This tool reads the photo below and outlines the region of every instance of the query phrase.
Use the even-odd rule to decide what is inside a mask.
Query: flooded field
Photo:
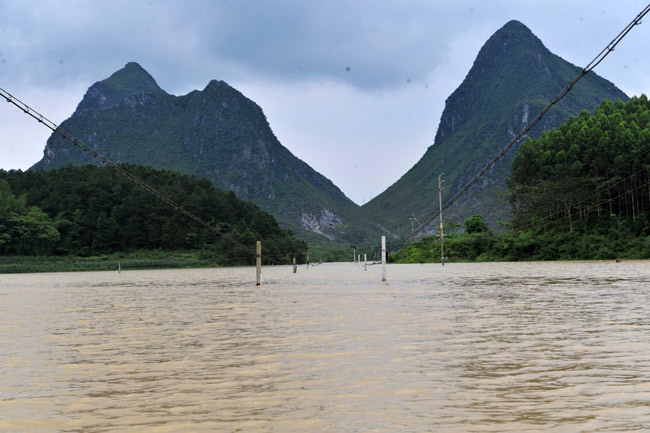
[[[310,268],[268,267],[263,270],[263,286],[256,289],[254,268],[10,275],[0,275],[0,432],[569,432],[650,432],[650,262],[617,263],[557,263],[388,265],[388,285],[381,285],[381,266],[362,267],[351,264],[327,264]]]

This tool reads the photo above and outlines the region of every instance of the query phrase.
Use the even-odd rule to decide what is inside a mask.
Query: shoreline
[[[182,253],[172,253],[156,252],[144,258],[142,253],[122,256],[91,256],[87,257],[51,256],[0,256],[0,275],[7,274],[86,272],[149,270],[182,269],[254,267],[254,264],[225,264],[216,259],[199,258],[197,253],[186,252]],[[649,259],[614,259],[610,260],[596,259],[560,259],[556,260],[482,261],[454,261],[444,262],[448,265],[473,263],[478,264],[533,263],[620,263],[645,262]],[[388,262],[387,265],[409,264],[413,265],[436,264],[441,265],[437,262]]]
[[[115,254],[107,256],[91,256],[87,257],[71,256],[0,256],[0,274],[37,273],[66,272],[85,272],[102,271],[172,269],[195,268],[233,267],[245,265],[241,263],[234,263],[230,265],[224,262],[230,259],[215,257],[201,257],[200,252],[156,252],[140,252],[129,254]]]

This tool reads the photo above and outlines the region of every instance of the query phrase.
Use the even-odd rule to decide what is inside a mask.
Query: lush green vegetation
[[[616,227],[611,227],[606,230],[576,230],[572,232],[560,231],[517,231],[511,230],[496,232],[491,230],[471,233],[452,233],[444,236],[444,249],[447,262],[493,261],[570,260],[650,259],[650,238],[644,235],[639,236],[632,224],[622,224]],[[390,255],[390,261],[396,263],[439,263],[441,255],[439,235],[424,238]]]
[[[249,202],[240,200],[231,192],[226,193],[216,188],[207,180],[141,166],[124,165],[128,171],[236,241],[231,242],[215,233],[200,226],[165,203],[112,169],[92,166],[68,167],[52,171],[0,172],[0,256],[101,256],[118,252],[149,251],[143,259],[150,259],[153,251],[200,251],[193,266],[206,264],[223,265],[249,265],[254,263],[255,242],[261,239],[264,256],[276,263],[290,263],[294,254],[299,262],[304,262],[307,250],[306,243],[293,237],[292,233],[279,227],[274,217]]]
[[[570,119],[559,128],[543,133],[540,138],[526,140],[513,160],[511,177],[508,183],[508,195],[513,206],[515,218],[508,230],[496,233],[488,229],[479,215],[465,221],[466,232],[445,236],[445,254],[451,261],[514,260],[606,259],[622,258],[639,259],[650,259],[650,101],[643,95],[628,102],[605,102],[591,115],[586,111]],[[396,253],[392,260],[399,262],[429,262],[441,260],[438,236],[424,239]]]
[[[538,139],[526,141],[514,158],[509,186],[509,195],[515,210],[514,224],[516,229],[527,230],[534,228],[572,231],[581,227],[587,230],[594,228],[616,226],[633,222],[639,235],[650,234],[644,226],[650,206],[650,103],[644,94],[625,103],[604,103],[591,115],[585,111],[579,117],[570,119],[558,129],[546,132]]]

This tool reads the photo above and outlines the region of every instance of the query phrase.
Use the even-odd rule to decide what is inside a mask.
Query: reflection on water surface
[[[5,432],[397,432],[524,432],[529,431],[582,432],[650,431],[650,267],[648,262],[626,263],[568,263],[388,265],[389,284],[382,286],[379,265],[364,269],[350,264],[328,264],[292,272],[290,267],[270,267],[263,270],[263,288],[255,288],[252,268],[61,274],[0,275],[0,431]]]

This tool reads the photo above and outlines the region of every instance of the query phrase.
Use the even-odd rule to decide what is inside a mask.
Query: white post
[[[293,273],[296,273],[297,271],[296,259],[297,258],[293,257]]]
[[[441,195],[442,191],[442,181],[441,177],[442,175],[443,174],[439,175],[439,193],[440,215],[440,234],[441,256],[441,262],[444,267],[444,263],[445,259],[444,257],[443,238],[444,236],[443,231],[443,224],[442,203]]]
[[[367,255],[368,254],[364,253],[364,271],[368,269],[366,269],[367,265]]]
[[[353,249],[353,263],[356,263],[356,249]]]
[[[260,286],[261,284],[261,241],[257,241],[256,246],[256,286]]]
[[[386,240],[385,236],[382,236],[381,241],[381,250],[382,270],[382,283],[386,283]]]

